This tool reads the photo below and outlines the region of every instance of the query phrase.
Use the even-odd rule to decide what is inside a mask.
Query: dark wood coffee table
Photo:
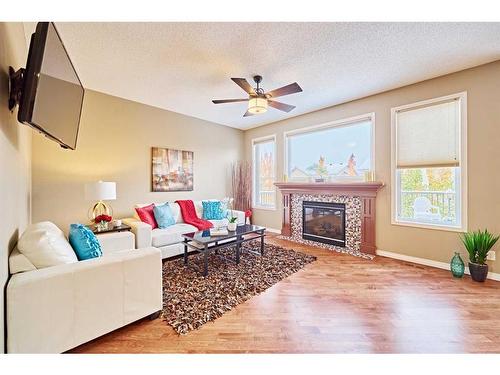
[[[211,236],[209,230],[195,232],[183,234],[184,244],[184,264],[188,267],[188,261],[189,249],[194,250],[198,253],[203,254],[203,270],[193,267],[198,272],[204,276],[208,276],[208,255],[212,252],[218,253],[220,249],[232,246],[236,248],[234,262],[239,265],[241,250],[241,245],[245,242],[261,238],[260,251],[247,250],[251,253],[260,256],[264,255],[264,240],[266,227],[245,224],[239,225],[235,231],[228,231],[228,235],[218,236]],[[227,261],[231,259],[224,257]]]

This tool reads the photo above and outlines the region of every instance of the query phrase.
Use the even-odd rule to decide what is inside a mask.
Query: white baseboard
[[[376,253],[377,255],[391,258],[409,262],[441,269],[450,270],[450,266],[449,263],[442,262],[416,257],[385,251],[381,250],[377,250]],[[487,278],[496,281],[500,281],[500,274],[498,273],[489,272]],[[465,271],[466,274],[470,274],[468,269],[466,266]]]
[[[266,227],[266,231],[267,231],[272,233],[281,234],[281,230],[273,228]]]

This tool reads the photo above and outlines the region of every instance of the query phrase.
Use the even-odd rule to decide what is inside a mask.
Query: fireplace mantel
[[[331,194],[353,196],[366,196],[375,197],[378,190],[385,185],[381,182],[371,182],[321,183],[282,182],[279,182],[274,185],[278,187],[278,189],[284,193],[327,194]]]
[[[287,182],[279,182],[275,184],[282,194],[283,200],[283,210],[281,234],[289,237],[292,235],[291,222],[291,195],[296,194],[327,195],[341,195],[359,197],[361,200],[361,240],[360,251],[370,254],[375,254],[376,249],[375,240],[375,200],[378,190],[384,186],[384,183],[378,182],[313,183]]]

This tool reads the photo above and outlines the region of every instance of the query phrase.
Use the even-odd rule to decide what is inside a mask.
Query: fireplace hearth
[[[303,201],[302,206],[302,219],[303,226],[302,235],[303,239],[329,244],[342,247],[346,246],[345,235],[345,211],[346,213],[345,204],[341,203],[310,201]]]

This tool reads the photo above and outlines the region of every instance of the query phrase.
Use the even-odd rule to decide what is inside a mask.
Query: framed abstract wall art
[[[152,192],[158,192],[181,191],[193,191],[193,151],[188,151],[156,147],[152,147]]]

